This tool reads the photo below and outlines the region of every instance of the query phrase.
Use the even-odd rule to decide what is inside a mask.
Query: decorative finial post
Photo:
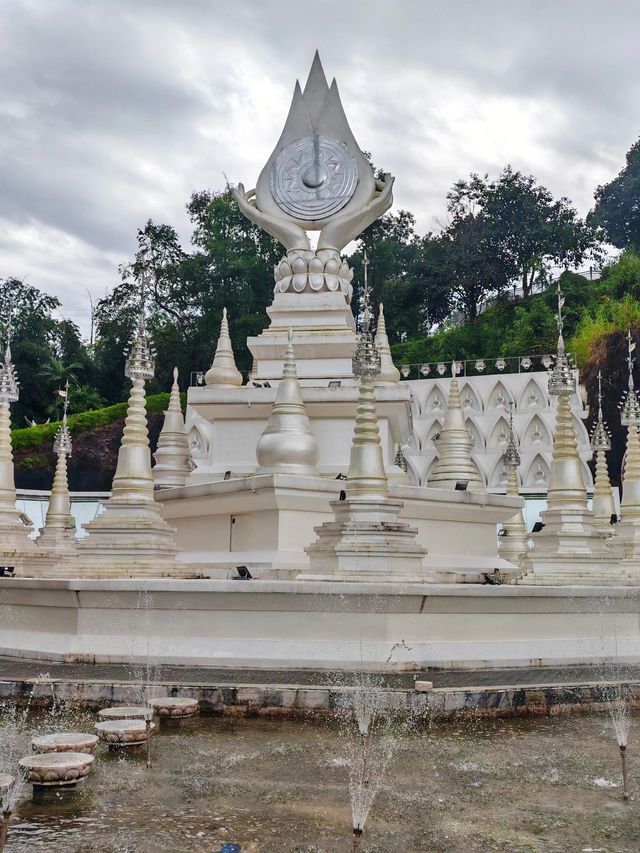
[[[7,308],[7,319],[5,323],[5,338],[4,359],[0,364],[0,557],[5,561],[5,565],[14,566],[19,574],[28,574],[33,568],[23,559],[34,551],[34,545],[29,536],[31,528],[24,524],[16,505],[16,495],[11,435],[10,406],[19,399],[19,386],[11,354],[12,306],[10,302]]]
[[[125,374],[132,382],[124,428],[111,495],[104,512],[85,525],[88,536],[78,542],[78,561],[82,577],[140,577],[183,576],[189,569],[176,563],[177,548],[173,529],[162,519],[158,505],[155,501],[146,409],[145,382],[154,375],[154,361],[145,328],[144,307],[144,293],[142,289],[139,321],[125,365]]]
[[[616,512],[610,483],[606,452],[611,449],[610,435],[603,417],[602,404],[602,374],[599,370],[598,377],[598,414],[591,438],[591,448],[596,456],[594,490],[592,508],[595,525],[601,529],[611,533],[611,517]]]
[[[0,367],[0,524],[5,521],[13,524],[19,521],[19,514],[16,507],[16,495],[11,437],[10,408],[11,404],[19,399],[19,385],[11,356],[11,315],[12,307],[9,303],[8,310],[8,315],[5,325],[5,341],[4,360]]]
[[[499,539],[499,551],[501,556],[518,565],[529,550],[527,531],[522,509],[519,509],[514,515],[503,524],[503,534]],[[512,497],[520,497],[518,481],[518,470],[521,460],[516,444],[513,423],[513,413],[514,403],[512,398],[509,402],[509,436],[503,459],[507,473],[506,495]]]
[[[365,250],[363,263],[364,269],[363,310],[361,328],[352,362],[353,375],[359,379],[359,393],[354,434],[351,449],[349,470],[347,475],[346,488],[347,496],[351,498],[359,496],[386,498],[388,492],[388,482],[384,464],[377,416],[375,396],[375,378],[380,372],[380,355],[375,345],[370,326],[371,322],[370,293],[367,276],[368,260]]]
[[[535,554],[544,558],[583,556],[594,556],[592,513],[588,508],[588,498],[583,475],[583,464],[579,454],[570,401],[576,390],[575,376],[566,354],[563,336],[563,307],[565,301],[558,281],[557,291],[558,301],[557,315],[558,341],[555,363],[549,378],[548,391],[550,396],[557,398],[557,405],[553,449],[546,509],[541,515],[544,525],[543,530],[534,535]]]
[[[638,431],[640,424],[640,401],[634,384],[633,371],[635,362],[634,353],[636,346],[629,328],[627,337],[628,349],[627,357],[628,371],[628,389],[623,398],[621,406],[621,423],[627,427],[627,445],[622,483],[622,496],[620,508],[620,522],[615,526],[614,539],[622,548],[622,556],[628,560],[637,561],[640,556],[640,437]]]
[[[75,555],[75,543],[76,526],[72,515],[68,482],[68,472],[67,461],[72,452],[72,441],[67,422],[69,383],[68,378],[64,389],[57,392],[63,399],[63,412],[62,423],[56,434],[53,445],[53,450],[57,458],[56,468],[44,525],[36,542],[39,549],[45,551],[59,559]],[[59,568],[54,564],[53,573]],[[52,574],[51,567],[45,573]]]
[[[381,368],[380,372],[376,378],[376,383],[393,384],[400,382],[400,372],[393,363],[386,327],[383,305],[384,304],[380,303],[376,332],[374,342],[381,358]]]
[[[156,488],[164,488],[184,486],[189,474],[194,468],[183,416],[178,381],[178,368],[174,367],[173,382],[171,389],[169,401],[154,457],[156,463],[152,471]]]

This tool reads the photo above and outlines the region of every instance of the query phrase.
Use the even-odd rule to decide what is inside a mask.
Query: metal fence
[[[556,358],[555,354],[545,354],[541,355],[529,355],[513,357],[499,357],[491,358],[402,364],[399,368],[403,380],[446,377],[452,375],[454,366],[457,376],[497,375],[502,374],[525,373],[544,370],[549,371],[552,367]],[[575,354],[569,352],[568,356],[570,363],[575,364]]]

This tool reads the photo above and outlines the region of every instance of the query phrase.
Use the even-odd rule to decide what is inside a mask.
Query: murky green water
[[[30,787],[24,788],[10,828],[6,853],[214,853],[226,841],[240,844],[243,852],[347,853],[350,849],[351,814],[348,789],[349,738],[338,726],[222,718],[202,718],[179,726],[163,727],[153,742],[153,768],[147,771],[143,753],[116,755],[100,750],[92,777],[72,796],[55,797],[45,803],[32,803]],[[640,850],[640,813],[637,800],[622,802],[618,754],[607,716],[590,716],[438,726],[396,735],[393,755],[364,834],[362,851],[461,851],[601,851],[620,853]],[[27,753],[30,735],[55,730],[92,730],[93,717],[30,718],[26,724],[5,708],[0,726],[0,771],[14,770],[17,758]],[[635,760],[635,733],[633,727],[628,751],[632,782],[640,789],[640,758]]]

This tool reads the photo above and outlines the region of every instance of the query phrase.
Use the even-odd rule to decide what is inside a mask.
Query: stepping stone
[[[198,700],[189,698],[179,697],[159,697],[152,700],[151,705],[158,716],[162,718],[180,719],[194,716],[198,710]]]
[[[144,719],[151,717],[152,713],[149,708],[142,706],[121,706],[119,707],[109,707],[98,711],[98,715],[101,720],[109,720]]]
[[[116,720],[108,720],[95,724],[95,729],[101,741],[110,748],[116,748],[142,745],[146,743],[147,737],[146,721],[138,719],[118,719]],[[156,727],[154,723],[150,723],[150,730],[152,734]]]
[[[93,756],[84,753],[68,752],[55,752],[53,753],[40,754],[24,757],[18,762],[25,776],[26,780],[36,788],[70,788],[89,775],[94,760]]]
[[[64,752],[75,752],[89,754],[94,753],[98,740],[97,735],[74,732],[63,732],[34,737],[32,741],[32,748],[34,752],[39,753]]]

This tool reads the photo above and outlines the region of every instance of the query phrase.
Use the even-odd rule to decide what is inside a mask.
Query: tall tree
[[[631,247],[640,253],[640,139],[638,139],[627,153],[625,166],[612,181],[597,188],[595,195],[595,205],[588,218],[589,222],[602,227],[607,241],[619,248]]]
[[[60,378],[55,371],[63,359],[76,362],[76,370],[81,370],[89,359],[86,349],[80,340],[79,331],[73,323],[56,320],[53,313],[61,306],[58,300],[15,278],[8,278],[0,283],[0,317],[5,321],[10,305],[12,309],[12,355],[20,384],[20,399],[12,408],[15,424],[24,426],[25,418],[41,422],[49,417],[51,404],[55,400]],[[6,342],[6,329],[3,324],[1,331],[2,347]]]
[[[449,212],[458,217],[472,213],[483,218],[486,224],[486,239],[501,256],[505,264],[505,271],[521,283],[524,298],[529,295],[537,279],[544,276],[549,263],[573,267],[582,263],[589,254],[598,255],[599,233],[594,224],[586,224],[578,215],[576,210],[566,198],[555,199],[548,189],[537,182],[533,176],[527,176],[507,166],[496,180],[489,181],[488,176],[471,175],[469,179],[458,181],[447,196]]]
[[[505,260],[499,248],[492,244],[489,225],[482,214],[468,212],[457,216],[438,238],[431,254],[432,261],[444,286],[448,281],[450,306],[462,312],[467,319],[474,320],[477,316],[481,303],[489,296],[503,292],[509,285],[509,265]]]

